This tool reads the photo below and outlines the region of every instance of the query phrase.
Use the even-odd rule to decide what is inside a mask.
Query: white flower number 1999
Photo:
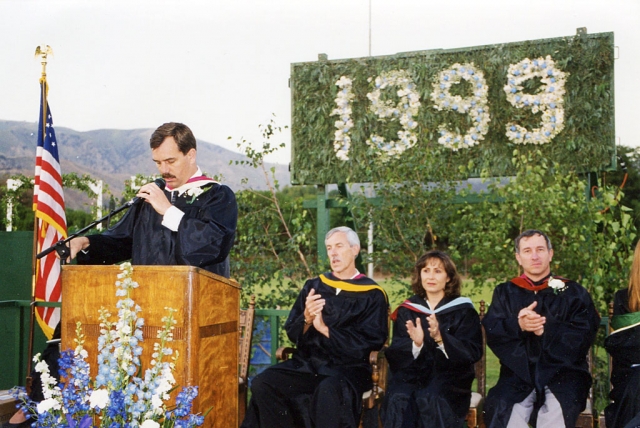
[[[518,63],[509,65],[506,84],[503,88],[510,103],[517,108],[529,108],[534,113],[542,112],[540,127],[529,130],[516,123],[506,123],[506,136],[515,144],[547,144],[564,128],[564,99],[566,78],[569,74],[558,69],[550,56],[531,60],[527,58]],[[488,88],[483,72],[472,63],[456,64],[438,73],[432,85],[431,97],[434,108],[440,111],[454,111],[472,116],[473,125],[464,136],[452,131],[444,124],[439,126],[439,143],[454,151],[477,145],[487,133],[490,116],[488,101]],[[384,160],[399,155],[416,144],[417,140],[414,130],[418,125],[415,119],[420,106],[419,94],[409,72],[405,70],[393,70],[367,80],[374,83],[375,89],[366,96],[371,102],[369,109],[377,116],[379,121],[399,121],[403,128],[397,133],[399,140],[386,142],[383,137],[374,134],[367,139],[366,144],[378,150]],[[351,103],[354,97],[351,78],[343,76],[335,83],[340,89],[335,100],[337,108],[331,113],[340,117],[335,123],[334,150],[339,159],[348,161],[351,141],[349,132],[353,125]],[[467,97],[451,94],[450,90],[453,85],[459,84],[463,79],[471,84],[472,93]],[[522,83],[531,78],[539,78],[542,84],[534,94],[524,93]],[[399,99],[397,104],[390,100],[381,101],[382,90],[394,88]]]

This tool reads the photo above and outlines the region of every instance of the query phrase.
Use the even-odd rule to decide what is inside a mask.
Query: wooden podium
[[[163,326],[161,319],[168,314],[166,307],[175,308],[174,318],[177,322],[173,331],[174,341],[169,344],[179,355],[174,373],[178,388],[172,394],[173,400],[182,386],[195,385],[199,386],[199,394],[194,403],[193,413],[204,413],[211,408],[203,426],[221,428],[238,427],[238,332],[240,285],[236,282],[195,267],[185,266],[134,266],[132,279],[140,285],[132,293],[132,298],[141,308],[140,317],[144,318],[142,367],[143,371],[150,367],[151,356],[158,332]],[[121,272],[119,266],[88,266],[64,265],[62,271],[62,349],[74,349],[76,322],[81,321],[93,379],[97,371],[97,341],[99,334],[99,308],[104,307],[112,314],[111,321],[117,318],[116,302],[121,298],[115,296],[117,275]]]

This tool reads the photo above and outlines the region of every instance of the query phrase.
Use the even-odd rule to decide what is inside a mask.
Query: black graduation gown
[[[324,283],[317,277],[306,282],[291,310],[284,327],[291,341],[296,345],[297,349],[292,358],[269,368],[254,378],[251,388],[252,395],[242,427],[259,427],[268,428],[300,426],[322,428],[330,426],[357,427],[362,405],[362,394],[372,388],[371,367],[368,360],[371,351],[381,349],[388,337],[388,305],[385,293],[377,289],[364,292],[356,292],[343,289],[336,295],[336,289]],[[328,338],[320,333],[312,326],[304,334],[304,316],[305,300],[312,288],[326,300],[322,315],[330,333]],[[341,389],[340,393],[341,405],[332,407],[325,404],[329,400],[314,388],[317,380],[328,378],[340,379]],[[363,276],[353,280],[340,280],[327,272],[326,277],[331,280],[360,286],[375,285],[375,281]],[[257,384],[262,388],[265,383],[275,392],[264,395],[255,389]],[[330,421],[318,423],[319,414]],[[282,414],[295,415],[282,418]],[[286,422],[291,417],[295,422]]]
[[[485,404],[485,422],[488,428],[506,427],[514,404],[522,401],[535,389],[539,397],[530,422],[535,424],[538,409],[543,403],[545,386],[549,388],[561,405],[566,426],[573,427],[579,414],[584,408],[592,380],[586,357],[595,337],[600,319],[589,293],[578,282],[568,281],[565,288],[556,294],[551,287],[537,292],[521,288],[509,281],[496,286],[491,304],[482,322],[485,328],[487,344],[501,361],[500,375],[496,386],[489,391]],[[518,312],[535,301],[537,305],[534,311],[547,318],[543,336],[538,336],[531,332],[522,332],[518,323]]]
[[[445,310],[436,314],[447,357],[428,334],[427,315],[413,311],[404,307],[399,308],[394,323],[392,345],[384,352],[390,367],[391,375],[381,413],[385,428],[398,427],[458,427],[462,426],[469,408],[472,382],[475,376],[474,365],[482,356],[482,334],[479,316],[471,303],[465,303]],[[417,318],[421,318],[421,323],[425,332],[425,341],[417,359],[413,357],[411,340],[406,329],[406,321],[411,320],[415,323]],[[415,294],[409,301],[428,307],[426,301]],[[446,297],[437,305],[436,310],[455,298]]]
[[[635,364],[640,364],[640,326],[635,326],[608,336],[605,342],[605,348],[612,358],[611,383],[612,387],[609,396],[612,401],[605,409],[606,428],[618,428],[635,427],[640,425],[640,367],[631,367]],[[628,288],[616,292],[614,299],[614,316],[622,315],[631,313],[628,303]]]
[[[299,364],[298,370],[307,371],[320,374],[329,374],[336,373],[347,377],[360,396],[372,387],[371,376],[371,367],[368,359],[371,351],[381,349],[388,337],[388,305],[385,294],[377,289],[366,292],[351,292],[343,290],[336,294],[336,289],[325,284],[317,277],[306,282],[297,299],[284,326],[290,340],[296,344],[297,350],[291,364]],[[316,331],[313,327],[303,334],[305,300],[311,289],[315,289],[315,293],[321,295],[326,301],[322,316],[331,333],[329,338]],[[375,285],[374,281],[366,277],[360,279],[343,281],[357,285]],[[325,277],[335,281],[341,281],[328,272]]]
[[[206,190],[195,199],[185,192],[174,200],[174,205],[185,213],[176,233],[161,225],[162,218],[151,205],[142,201],[132,206],[120,221],[102,234],[88,236],[90,243],[87,254],[80,252],[77,257],[78,264],[112,264],[131,259],[133,265],[186,265],[195,266],[225,277],[230,277],[228,255],[234,241],[237,219],[237,208],[235,196],[229,187],[216,183],[201,187]],[[165,194],[170,201],[172,195],[165,189]]]

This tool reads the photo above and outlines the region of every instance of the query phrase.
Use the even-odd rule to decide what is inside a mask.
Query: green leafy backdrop
[[[518,147],[523,154],[537,150],[546,158],[564,166],[584,172],[606,170],[614,165],[615,151],[613,80],[613,33],[595,34],[448,50],[423,51],[389,56],[292,64],[291,73],[292,103],[292,181],[297,184],[318,184],[381,181],[389,170],[403,169],[406,164],[429,164],[436,169],[453,168],[461,179],[486,173],[493,176],[513,175],[512,152],[516,146],[505,136],[505,124],[514,121],[530,129],[540,123],[540,114],[513,107],[507,100],[503,88],[506,83],[508,67],[527,58],[533,59],[550,55],[561,70],[569,73],[564,101],[565,113],[565,128],[551,143],[539,146],[529,145]],[[491,119],[488,133],[479,145],[455,152],[438,145],[438,126],[446,122],[464,134],[471,124],[469,117],[455,112],[441,112],[434,109],[430,96],[432,84],[438,73],[456,63],[472,63],[484,73],[489,90],[488,96]],[[408,70],[417,86],[422,104],[417,117],[417,144],[396,159],[383,163],[365,141],[373,133],[384,136],[386,140],[395,140],[400,124],[380,122],[369,109],[370,102],[365,95],[373,90],[373,82],[367,81],[383,72],[400,69]],[[343,161],[336,157],[333,148],[336,116],[332,116],[338,89],[335,83],[343,75],[352,79],[355,98],[351,103],[354,126],[350,132],[352,140],[349,161]],[[525,82],[525,92],[533,93],[540,84],[538,78]],[[464,81],[451,89],[463,97],[470,92]],[[462,173],[457,166],[467,166],[472,159],[473,165]],[[386,96],[395,97],[393,89],[386,89]],[[435,177],[421,177],[425,181]]]

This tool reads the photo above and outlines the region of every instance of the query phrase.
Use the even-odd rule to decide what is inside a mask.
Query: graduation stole
[[[374,284],[366,285],[359,285],[346,282],[348,280],[334,280],[327,278],[324,274],[320,274],[319,277],[322,283],[328,286],[333,288],[340,289],[351,292],[365,292],[370,291],[376,289],[381,291],[385,297],[388,303],[387,295],[384,289],[378,285]],[[366,278],[364,275],[360,274],[355,279]]]
[[[532,291],[540,291],[548,287],[548,283],[549,279],[552,275],[551,274],[544,279],[543,282],[537,285],[523,273],[521,276],[513,278],[509,281],[522,288]],[[568,279],[557,276],[553,276],[554,279],[558,279],[564,282],[570,281]]]
[[[450,302],[440,307],[435,310],[432,310],[422,305],[414,303],[409,300],[405,300],[398,308],[397,307],[391,315],[391,319],[395,321],[397,317],[397,313],[400,308],[404,307],[414,312],[421,313],[429,315],[433,314],[437,314],[447,309],[457,306],[467,304],[471,305],[473,308],[473,303],[469,298],[465,297],[458,297]]]
[[[218,183],[216,181],[203,175],[200,176],[192,177],[184,184],[178,188],[174,189],[167,185],[165,189],[171,192],[177,190],[181,194],[190,189],[203,187],[208,184]]]
[[[640,325],[640,312],[629,313],[620,315],[616,315],[612,317],[611,322],[611,326],[614,330],[611,334],[617,333],[617,332],[632,328]]]

